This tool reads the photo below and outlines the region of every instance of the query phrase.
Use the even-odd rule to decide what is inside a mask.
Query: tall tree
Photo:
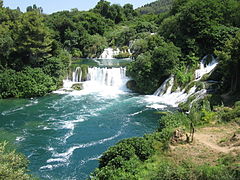
[[[224,77],[225,85],[229,85],[225,88],[229,88],[227,89],[230,90],[230,93],[234,93],[239,92],[240,88],[240,32],[238,32],[236,36],[237,37],[232,38],[226,42],[225,47],[223,50],[224,51],[216,51],[217,56],[218,55],[220,62],[222,66],[221,68],[224,73]]]
[[[43,22],[43,17],[38,12],[34,11],[30,11],[22,15],[21,19],[19,23],[16,28],[18,36],[16,42],[16,52],[22,59],[25,65],[26,64],[30,64],[33,66],[38,66],[44,59],[45,58],[49,57],[51,49],[52,41],[50,37],[50,32],[49,30]]]

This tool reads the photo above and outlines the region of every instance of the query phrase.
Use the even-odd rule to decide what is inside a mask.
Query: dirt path
[[[194,137],[195,139],[196,140],[206,146],[214,150],[215,151],[223,153],[228,153],[232,150],[234,149],[232,148],[226,147],[222,147],[218,145],[217,146],[217,142],[214,142],[214,139],[212,135],[200,133],[196,133]]]
[[[194,139],[193,143],[189,144],[179,144],[170,146],[171,150],[171,154],[170,154],[176,162],[181,162],[186,160],[186,159],[196,163],[197,164],[204,164],[207,162],[214,165],[219,157],[224,154],[233,153],[235,154],[240,153],[240,139],[239,141],[235,142],[230,142],[230,140],[234,133],[239,130],[239,126],[233,125],[223,125],[221,126],[211,127],[207,127],[196,129],[196,131],[194,135]],[[236,144],[237,142],[238,142],[238,143],[237,147]]]

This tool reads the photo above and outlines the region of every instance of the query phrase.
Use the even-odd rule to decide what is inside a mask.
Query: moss
[[[131,57],[131,54],[128,52],[123,52],[119,53],[119,54],[114,56],[114,58],[121,59],[127,58]]]
[[[78,84],[73,84],[71,88],[75,90],[79,90],[78,91],[83,89],[83,84],[81,83],[76,83]]]
[[[188,93],[192,87],[193,87],[197,84],[196,83],[194,80],[193,82],[189,83],[186,88],[185,91],[185,93]]]

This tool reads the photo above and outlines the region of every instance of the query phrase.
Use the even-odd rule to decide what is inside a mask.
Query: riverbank
[[[240,150],[240,140],[239,121],[237,116],[234,118],[240,110],[240,108],[237,102],[233,108],[218,108],[213,111],[206,113],[199,122],[192,125],[193,120],[191,115],[186,115],[182,113],[171,113],[163,116],[159,122],[160,127],[159,131],[151,134],[145,135],[144,138],[151,146],[140,148],[135,153],[135,154],[153,151],[153,153],[146,159],[140,159],[137,155],[137,161],[135,156],[128,158],[125,153],[118,153],[113,156],[109,155],[121,142],[114,147],[105,152],[100,159],[100,162],[105,161],[105,165],[96,170],[92,179],[99,179],[103,178],[110,179],[126,178],[139,179],[184,179],[188,180],[197,179],[223,179],[234,180],[239,178],[239,166],[240,158],[239,154]],[[130,145],[134,145],[130,143],[126,143],[125,146]],[[191,139],[191,133],[193,132],[193,139]],[[119,160],[119,156],[123,158],[120,162]],[[130,140],[126,140],[125,142],[130,142]],[[202,110],[199,114],[203,114]],[[208,122],[204,121],[208,118]],[[105,157],[111,157],[110,159]]]

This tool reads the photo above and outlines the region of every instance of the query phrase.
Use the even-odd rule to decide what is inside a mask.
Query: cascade
[[[165,94],[170,94],[173,86],[174,84],[174,76],[171,75],[168,79],[166,79],[162,85],[156,90],[158,91],[155,91],[154,96],[161,96]]]
[[[127,89],[126,84],[129,79],[126,75],[126,68],[121,67],[119,68],[104,68],[96,67],[88,68],[87,80],[85,82],[82,78],[82,72],[81,67],[77,67],[72,73],[72,77],[71,78],[67,77],[67,79],[63,81],[63,89],[61,90],[72,90],[71,87],[75,84],[79,83],[83,84],[83,88],[87,91],[93,91],[98,89],[99,91],[103,91],[107,89],[112,88],[116,90],[122,90],[127,91]]]
[[[114,56],[119,55],[121,53],[127,53],[127,51],[130,55],[131,53],[130,49],[124,50],[120,50],[119,48],[115,49],[111,48],[105,48],[103,52],[98,59],[109,59],[107,60],[111,59],[115,59]]]
[[[106,68],[92,67],[94,68],[89,68],[88,79],[88,81],[95,82],[99,84],[100,85],[108,86],[117,87],[125,86],[128,80],[128,79],[126,76],[126,68],[121,68],[123,67],[117,68]]]
[[[195,72],[195,76],[196,80],[200,80],[204,75],[209,73],[216,67],[218,63],[216,59],[212,56],[212,61],[208,64],[206,63],[207,57],[206,55],[201,61],[200,64],[200,69],[197,69]]]
[[[81,82],[82,80],[82,72],[81,67],[77,67],[75,71],[73,71],[72,76],[72,81],[75,82]]]
[[[115,51],[113,48],[106,48],[106,50],[105,48],[103,52],[100,56],[99,59],[114,59],[114,56],[119,54],[120,52],[121,51],[117,48]]]
[[[154,96],[158,96],[158,97],[157,101],[160,102],[174,106],[178,106],[180,103],[185,102],[186,102],[188,98],[192,95],[194,95],[197,97],[196,98],[193,103],[200,99],[204,97],[207,92],[206,89],[202,89],[202,90],[196,92],[197,87],[195,86],[193,86],[187,93],[184,88],[181,92],[180,88],[179,88],[174,92],[172,92],[172,88],[174,84],[174,76],[171,75],[169,78],[164,81],[164,82],[157,90],[154,94]],[[199,81],[204,75],[210,73],[216,67],[218,63],[216,59],[212,56],[212,60],[211,62],[207,64],[206,62],[207,56],[206,56],[201,60],[200,64],[200,68],[195,71],[195,81]]]

